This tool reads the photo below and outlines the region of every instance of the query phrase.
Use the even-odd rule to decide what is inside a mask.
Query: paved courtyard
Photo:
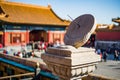
[[[107,60],[109,61],[105,62],[101,62],[97,65],[97,69],[92,73],[102,76],[103,76],[117,80],[120,80],[120,61]]]

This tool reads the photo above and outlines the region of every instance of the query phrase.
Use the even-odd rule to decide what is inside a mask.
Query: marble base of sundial
[[[96,65],[98,62],[99,60],[100,62],[100,56],[96,54],[94,49],[81,47],[77,49],[71,46],[69,46],[65,45],[67,46],[63,46],[57,47],[58,48],[52,47],[48,48],[46,53],[44,54],[42,54],[42,58],[45,63],[47,64],[49,70],[50,69],[56,76],[57,74],[60,78],[60,80],[62,79],[64,80],[68,80],[81,79],[81,77],[83,77],[85,75],[94,71],[96,67]]]

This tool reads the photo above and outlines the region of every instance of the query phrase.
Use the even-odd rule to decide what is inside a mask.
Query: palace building
[[[38,41],[43,40],[49,43],[53,43],[55,40],[59,40],[61,44],[62,42],[63,44],[63,39],[65,32],[66,28],[70,23],[70,21],[64,20],[57,16],[53,10],[52,9],[50,5],[46,6],[48,7],[33,5],[20,3],[4,1],[0,1],[0,43],[1,43],[5,46],[14,46],[24,44],[30,43],[28,42],[33,41]]]
[[[117,23],[119,24],[114,25],[116,24],[106,25],[99,25],[97,26],[100,28],[96,29],[96,47],[99,48],[103,49],[112,48],[116,48],[120,49],[120,35],[119,37],[120,33],[120,18],[113,18],[112,21]]]

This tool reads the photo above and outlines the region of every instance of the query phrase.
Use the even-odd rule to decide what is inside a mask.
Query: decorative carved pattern
[[[53,73],[53,74],[58,75],[59,75],[59,77],[66,79],[70,79],[72,77],[76,77],[81,76],[81,78],[83,74],[84,75],[94,71],[95,69],[95,65],[97,64],[93,64],[89,65],[87,64],[83,66],[79,65],[75,66],[72,68],[69,66],[61,65],[56,63],[52,63],[48,61],[45,61],[45,62],[49,68]]]

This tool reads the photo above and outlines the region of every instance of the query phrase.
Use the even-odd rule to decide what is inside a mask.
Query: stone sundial
[[[75,47],[76,48],[80,47],[85,44],[90,37],[90,36],[94,31],[96,27],[94,26],[95,20],[93,16],[89,14],[86,14],[78,17],[74,20],[73,20],[69,26],[67,31],[64,37],[64,43],[67,45],[71,45]]]
[[[77,80],[81,79],[84,75],[87,75],[95,70],[96,66],[96,65],[100,60],[100,56],[96,54],[95,55],[95,50],[90,48],[80,47],[86,43],[92,33],[94,32],[95,28],[94,23],[95,25],[95,20],[93,16],[89,14],[85,14],[85,15],[80,16],[74,20],[73,20],[69,26],[67,31],[64,37],[64,41],[65,45],[64,46],[54,47],[49,47],[46,52],[46,53],[41,55],[41,57],[43,60],[47,65],[49,70],[51,70],[53,74],[58,75],[60,80]],[[80,49],[75,49],[78,48]]]

